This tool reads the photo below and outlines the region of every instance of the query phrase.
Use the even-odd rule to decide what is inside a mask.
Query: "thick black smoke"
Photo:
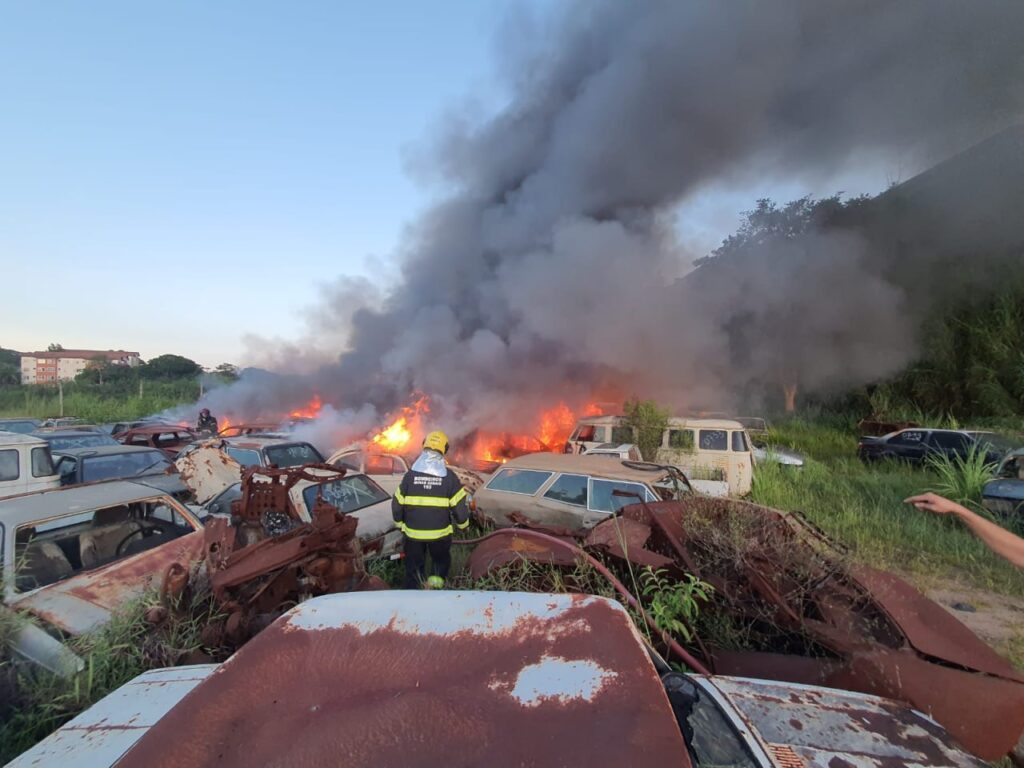
[[[306,380],[339,407],[389,409],[416,391],[430,394],[454,427],[522,428],[522,418],[558,397],[574,403],[590,396],[596,382],[680,404],[719,404],[752,383],[796,376],[805,390],[873,379],[906,364],[914,349],[914,313],[903,290],[865,267],[864,244],[853,235],[825,236],[795,257],[767,258],[756,268],[714,279],[678,281],[696,254],[685,254],[671,222],[678,205],[706,185],[759,173],[769,180],[811,175],[824,179],[864,158],[895,158],[919,168],[1023,118],[1024,101],[1024,4],[1016,0],[868,0],[840,3],[800,0],[783,3],[585,0],[534,26],[509,25],[510,37],[532,29],[532,39],[505,39],[501,49],[515,51],[508,106],[486,121],[453,120],[433,144],[433,168],[453,191],[415,223],[403,248],[401,279],[376,307],[352,303],[345,283],[327,296],[321,315],[350,333],[340,358]],[[739,317],[761,325],[741,365],[725,365]]]

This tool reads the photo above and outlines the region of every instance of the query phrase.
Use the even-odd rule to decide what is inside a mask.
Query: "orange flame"
[[[315,419],[318,415],[323,405],[321,398],[318,394],[314,394],[311,400],[302,408],[294,410],[289,413],[289,417],[293,419]]]
[[[415,437],[422,436],[424,431],[422,423],[422,415],[430,412],[429,401],[426,395],[420,395],[411,405],[402,407],[399,415],[389,425],[373,436],[370,443],[390,452],[399,452],[405,450]]]

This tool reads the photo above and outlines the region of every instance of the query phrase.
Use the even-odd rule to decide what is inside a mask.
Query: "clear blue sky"
[[[465,0],[245,2],[25,2],[0,4],[0,345],[28,351],[56,341],[67,347],[127,348],[148,356],[177,351],[208,365],[241,359],[243,333],[290,337],[301,329],[301,310],[316,298],[318,285],[342,273],[380,275],[367,260],[391,254],[404,227],[437,191],[417,186],[404,171],[405,150],[424,139],[444,111],[472,96],[487,107],[500,103],[493,52],[494,31],[512,3]],[[710,244],[735,227],[735,213],[764,191],[698,203],[696,219],[682,230]]]

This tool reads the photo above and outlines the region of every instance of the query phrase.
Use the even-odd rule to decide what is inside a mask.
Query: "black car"
[[[116,479],[130,479],[149,485],[183,500],[190,496],[190,491],[179,475],[175,466],[163,451],[156,448],[121,445],[115,441],[114,445],[72,448],[53,452],[54,465],[60,476],[62,486]]]
[[[908,428],[879,437],[861,436],[858,446],[858,455],[864,462],[885,459],[897,459],[918,464],[924,463],[929,456],[942,455],[952,458],[967,456],[972,449],[984,453],[986,463],[997,464],[1014,445],[996,433],[976,431],[921,428]]]

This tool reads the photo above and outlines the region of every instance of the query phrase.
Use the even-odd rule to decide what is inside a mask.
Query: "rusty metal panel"
[[[107,768],[115,763],[145,732],[190,691],[212,673],[217,665],[199,665],[148,671],[117,689],[8,764],[5,768]]]
[[[704,683],[717,689],[734,709],[745,725],[755,731],[770,747],[777,757],[796,755],[801,764],[818,768],[851,768],[855,766],[984,766],[983,762],[965,753],[943,729],[921,714],[884,698],[817,687],[719,676],[702,678]]]
[[[11,607],[28,612],[69,633],[75,635],[90,631],[106,623],[114,612],[130,600],[140,595],[150,587],[159,584],[169,566],[175,563],[186,565],[201,558],[204,550],[203,532],[196,531],[155,548],[93,570],[35,590],[8,603]]]
[[[171,766],[336,765],[409,766],[506,766],[545,765],[689,766],[686,748],[659,677],[625,609],[612,601],[591,596],[471,592],[391,592],[332,595],[304,602],[254,638],[147,733],[119,764],[122,768]]]
[[[527,536],[512,535],[504,538],[492,538],[486,539],[475,547],[469,559],[468,567],[472,578],[479,579],[496,569],[513,562],[526,561],[539,563],[570,566],[576,562],[576,556],[565,548],[553,546],[543,541]],[[571,538],[564,538],[566,542],[576,544]]]

